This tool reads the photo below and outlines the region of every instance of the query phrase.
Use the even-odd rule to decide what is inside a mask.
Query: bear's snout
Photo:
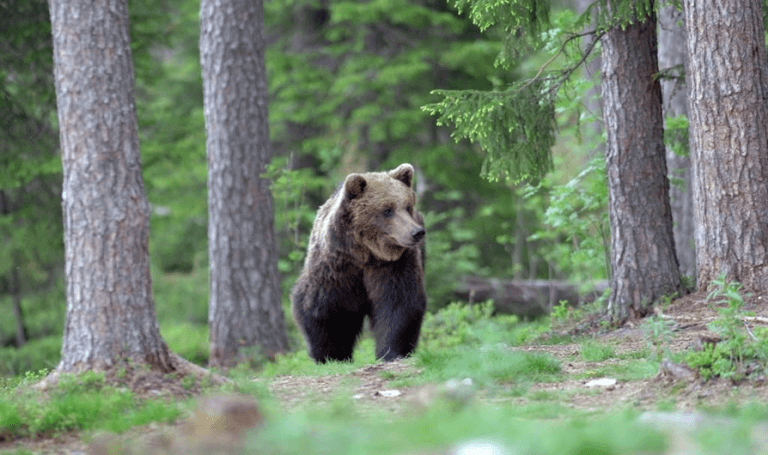
[[[425,235],[425,231],[424,227],[420,226],[415,226],[411,231],[411,235],[415,242],[417,242],[421,240]]]

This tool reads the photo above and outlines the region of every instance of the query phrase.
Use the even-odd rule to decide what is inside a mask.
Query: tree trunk
[[[688,93],[683,70],[686,65],[686,40],[685,25],[678,25],[684,18],[684,14],[672,5],[668,5],[659,12],[659,66],[662,71],[677,67],[674,72],[681,75],[674,79],[661,79],[663,102],[664,118],[687,115]],[[695,257],[693,196],[690,155],[681,156],[673,152],[672,148],[667,146],[666,159],[670,178],[674,179],[679,183],[670,186],[670,203],[672,212],[675,247],[680,269],[682,275],[695,276]],[[671,134],[668,129],[664,134]]]
[[[768,288],[768,168],[768,84],[766,80],[766,56],[762,4],[759,0],[685,0],[685,6],[688,35],[689,79],[691,88],[689,109],[691,148],[694,167],[694,201],[696,217],[696,258],[699,289],[705,289],[722,273],[727,279],[741,282],[747,290],[763,292]]]
[[[264,63],[263,6],[261,1],[239,0],[203,0],[201,6],[201,49],[209,172],[208,176],[210,291],[209,313],[211,365],[226,366],[237,360],[238,349],[248,346],[257,346],[269,357],[286,348],[287,344],[279,283],[272,197],[268,181],[260,177],[272,157],[269,140],[266,71]]]
[[[18,260],[14,258],[10,275],[10,290],[14,314],[16,322],[16,347],[18,348],[26,344],[27,337],[21,305],[21,282],[18,271],[19,265]]]
[[[608,308],[612,318],[619,322],[644,316],[660,296],[677,292],[680,286],[680,277],[674,246],[663,133],[660,84],[654,75],[658,72],[655,21],[653,14],[632,25],[610,29],[602,38],[602,88],[605,124],[607,134],[606,153],[606,167],[609,189],[609,211],[611,227],[611,292]]]
[[[64,215],[67,311],[59,372],[74,372],[91,369],[107,369],[125,358],[167,372],[173,370],[171,355],[159,332],[152,296],[148,252],[149,206],[145,196],[141,171],[133,88],[133,69],[129,38],[127,0],[84,1],[51,0],[50,6],[54,52],[55,78],[63,167],[62,203]]]

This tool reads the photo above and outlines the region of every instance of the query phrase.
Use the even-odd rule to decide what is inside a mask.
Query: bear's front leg
[[[321,283],[303,276],[297,284],[292,295],[294,316],[307,342],[310,356],[318,363],[329,361],[351,361],[355,343],[362,329],[364,317],[369,312],[366,295],[363,291],[362,279],[358,280],[356,285],[349,282]]]
[[[419,250],[407,250],[398,261],[381,263],[376,266],[364,270],[364,279],[368,297],[371,302],[371,325],[376,341],[376,358],[389,361],[410,355],[416,348],[426,307],[426,295],[420,262],[416,255]]]

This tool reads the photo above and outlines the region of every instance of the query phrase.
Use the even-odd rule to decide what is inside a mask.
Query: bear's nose
[[[420,226],[415,226],[411,231],[411,235],[415,241],[418,241],[422,239],[425,235],[425,230],[424,228]]]

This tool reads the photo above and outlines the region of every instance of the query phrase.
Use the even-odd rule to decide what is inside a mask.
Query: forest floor
[[[630,409],[640,412],[662,410],[682,414],[699,410],[720,410],[755,403],[768,403],[768,389],[765,377],[754,375],[738,384],[728,379],[713,379],[705,382],[687,370],[679,370],[648,361],[649,351],[653,356],[657,349],[660,357],[688,350],[713,337],[707,325],[718,316],[717,309],[707,302],[705,294],[692,294],[671,302],[658,311],[657,319],[666,321],[655,334],[644,321],[612,330],[603,330],[597,322],[588,318],[558,326],[560,333],[578,333],[578,341],[558,344],[534,344],[508,348],[513,351],[547,353],[560,361],[561,373],[556,380],[531,381],[524,384],[498,384],[495,388],[474,387],[467,378],[456,377],[454,381],[427,383],[418,380],[423,372],[412,359],[388,363],[376,363],[343,373],[311,375],[284,375],[251,379],[267,388],[280,413],[293,413],[343,400],[363,416],[369,413],[389,414],[392,419],[421,412],[445,395],[460,396],[462,386],[468,391],[466,399],[478,404],[524,408],[549,403],[582,415],[596,415]],[[0,443],[1,453],[55,453],[60,454],[109,453],[83,441],[82,434],[72,433],[51,438]],[[121,439],[129,440],[180,428],[185,424],[181,420],[175,424],[154,424],[129,430]],[[604,359],[586,360],[583,351],[586,340],[594,345],[608,347],[613,352]],[[766,307],[761,304],[765,296],[756,296],[746,303],[744,310],[755,311]],[[764,436],[757,444],[757,453],[768,453],[768,442]],[[555,411],[531,418],[560,418]],[[591,381],[606,378],[607,384],[593,386]],[[669,449],[666,453],[686,453]],[[116,453],[138,453],[125,450]]]
[[[630,405],[643,409],[655,409],[660,402],[665,402],[665,406],[683,411],[701,408],[719,408],[729,404],[753,401],[768,403],[768,390],[765,377],[755,377],[737,384],[728,379],[715,379],[704,382],[697,378],[680,376],[663,368],[650,377],[634,378],[631,370],[634,359],[632,354],[655,348],[673,353],[683,352],[713,337],[707,325],[718,316],[716,308],[706,302],[706,294],[697,293],[675,300],[662,311],[664,318],[670,321],[668,332],[659,336],[667,339],[649,340],[648,328],[639,323],[609,331],[601,330],[591,321],[579,321],[558,328],[561,333],[578,333],[581,339],[588,337],[599,344],[612,347],[614,355],[602,361],[586,361],[581,356],[582,342],[558,344],[533,344],[509,349],[550,354],[561,362],[564,379],[556,382],[536,382],[530,385],[526,395],[508,399],[512,403],[523,404],[533,401],[541,401],[539,391],[557,392],[559,400],[575,408],[593,411],[605,411]],[[394,412],[405,411],[413,404],[428,398],[425,394],[433,386],[393,387],[389,385],[392,379],[418,376],[421,372],[408,360],[390,363],[378,363],[347,374],[327,376],[283,376],[271,380],[270,390],[287,409],[302,407],[309,400],[335,396],[339,389],[348,389],[348,394],[362,406],[379,409],[386,408]],[[587,385],[593,378],[620,377],[614,386],[592,387]],[[745,306],[746,311],[754,311],[761,296]],[[397,389],[397,394],[380,392]]]

